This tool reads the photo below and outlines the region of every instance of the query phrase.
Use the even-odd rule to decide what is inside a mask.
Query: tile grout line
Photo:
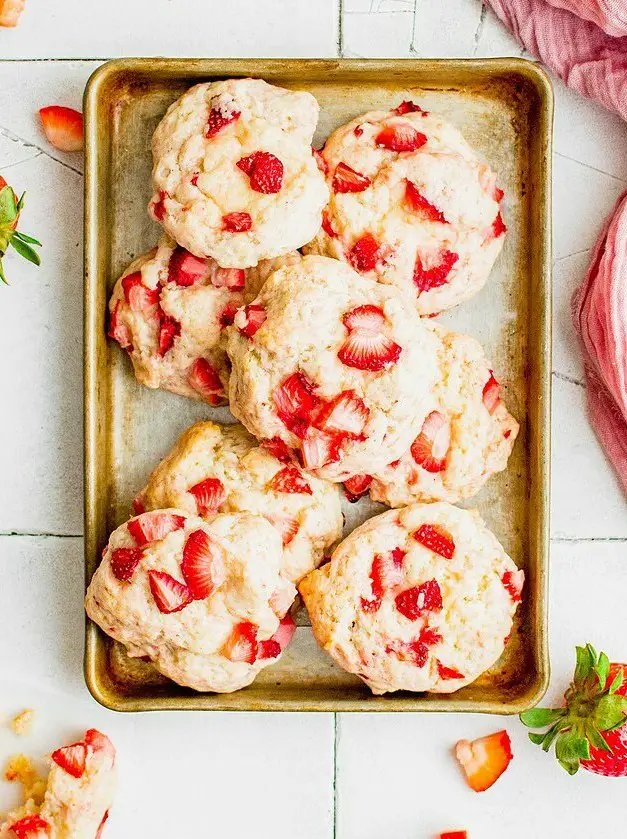
[[[32,158],[21,162],[28,162],[36,157],[44,156],[71,171],[83,177],[84,173],[65,162],[57,158],[47,150],[36,144],[21,137],[8,129],[0,126],[0,136],[12,142],[19,142],[26,148],[36,149],[39,153]]]
[[[559,380],[568,383],[584,388],[586,387],[585,381],[577,379],[573,377],[563,373],[554,370],[551,375]]]
[[[604,175],[623,184],[627,183],[627,179],[614,175],[596,167],[564,154],[561,152],[553,150],[554,156],[573,162],[574,162],[583,167]]]
[[[344,56],[344,33],[343,29],[344,17],[344,0],[338,0],[338,18],[337,39],[337,43],[336,45],[339,59]]]

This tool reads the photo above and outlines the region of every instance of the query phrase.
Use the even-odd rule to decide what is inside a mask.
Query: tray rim
[[[221,694],[140,697],[111,692],[100,682],[97,665],[98,653],[104,642],[99,628],[85,615],[84,676],[88,690],[98,703],[111,710],[125,712],[176,710],[331,712],[476,712],[500,715],[518,714],[539,703],[549,687],[550,669],[548,642],[548,580],[550,560],[551,382],[551,287],[551,187],[554,98],[552,83],[546,72],[538,64],[523,58],[411,59],[317,59],[161,58],[141,57],[112,59],[96,69],[87,82],[84,95],[85,150],[84,213],[84,520],[85,588],[89,583],[97,547],[97,525],[94,501],[98,485],[96,447],[98,418],[96,350],[101,337],[95,321],[96,308],[93,304],[98,290],[98,201],[100,196],[97,109],[103,86],[115,74],[167,72],[172,78],[191,76],[265,76],[298,70],[318,74],[340,69],[354,72],[410,69],[438,77],[449,70],[452,74],[470,70],[486,77],[517,74],[526,78],[535,88],[539,98],[543,136],[541,147],[543,178],[536,206],[544,235],[535,249],[538,279],[543,294],[533,305],[539,333],[538,362],[539,400],[535,415],[539,438],[530,442],[537,465],[530,473],[531,489],[538,497],[535,546],[538,597],[535,618],[535,658],[539,667],[530,695],[514,701],[456,699],[455,695],[397,694],[359,699],[283,699],[270,695],[259,700],[240,691],[241,703],[224,702]]]

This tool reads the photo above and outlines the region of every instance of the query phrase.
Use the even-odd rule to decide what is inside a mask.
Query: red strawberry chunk
[[[222,229],[228,232],[246,232],[252,229],[252,218],[247,212],[232,212],[222,216]]]
[[[291,641],[296,629],[295,623],[289,615],[285,615],[281,621],[279,628],[273,636],[269,640],[259,642],[259,648],[258,659],[274,658],[278,657]]]
[[[169,533],[185,527],[185,517],[174,513],[158,511],[141,514],[127,523],[128,531],[138,546],[142,546],[151,542],[163,540]]]
[[[300,471],[296,466],[288,465],[279,470],[268,484],[268,489],[277,493],[300,494],[304,494],[313,495],[312,490],[309,484]]]
[[[112,762],[115,758],[116,753],[113,745],[108,737],[96,729],[89,729],[85,734],[84,741],[85,745],[95,752],[102,752],[109,756]]]
[[[217,288],[226,288],[232,291],[242,290],[245,286],[245,270],[237,268],[224,268],[216,266],[212,274],[211,279],[212,285]]]
[[[187,376],[189,385],[196,391],[203,396],[204,399],[212,404],[218,404],[223,401],[224,393],[224,387],[218,373],[207,359],[200,357],[195,360],[189,368]]]
[[[491,231],[494,238],[498,238],[508,230],[504,222],[501,212],[499,211],[492,225]]]
[[[145,503],[143,495],[141,493],[132,500],[132,509],[135,516],[137,516],[147,511],[146,510]]]
[[[350,334],[338,352],[339,359],[347,366],[362,370],[377,372],[385,369],[396,363],[400,357],[402,348],[390,338],[381,333],[374,333],[363,330],[354,330]]]
[[[159,221],[163,220],[166,211],[165,204],[165,199],[170,197],[167,192],[162,190],[159,195],[159,199],[151,202],[151,207],[154,218]]]
[[[135,272],[122,278],[121,283],[127,304],[133,312],[147,312],[157,305],[160,293],[159,289],[151,289],[143,284],[141,272]]]
[[[441,611],[443,603],[440,586],[435,579],[426,582],[420,585],[409,588],[397,595],[395,599],[395,603],[397,610],[411,621],[417,620],[424,612],[431,611]]]
[[[240,159],[236,165],[249,176],[251,190],[266,194],[278,193],[282,185],[284,173],[283,163],[275,155],[268,152],[259,151]]]
[[[375,138],[375,143],[379,146],[395,152],[412,152],[423,146],[427,141],[427,137],[424,133],[418,132],[409,122],[395,122],[385,125]]]
[[[241,116],[241,112],[218,106],[211,109],[208,118],[207,127],[205,133],[206,138],[212,138],[230,124],[234,122]]]
[[[15,835],[19,839],[45,839],[51,835],[51,827],[49,823],[39,815],[29,815],[12,824],[9,828]]]
[[[406,552],[398,547],[386,553],[375,555],[373,561],[370,573],[372,599],[361,598],[361,608],[367,612],[376,612],[380,606],[382,597],[386,591],[392,589],[401,584],[404,578],[403,569],[403,564]]]
[[[408,113],[415,112],[421,113],[426,116],[428,112],[423,110],[422,108],[410,100],[405,100],[392,112],[400,116],[404,115]]]
[[[130,581],[137,566],[141,560],[143,553],[141,549],[137,548],[121,548],[113,551],[110,561],[111,570],[116,579],[125,582]]]
[[[341,457],[341,448],[343,440],[342,436],[328,434],[312,426],[306,429],[302,442],[301,454],[305,468],[313,470],[320,469],[330,463],[337,462]]]
[[[298,437],[303,438],[309,425],[313,412],[318,406],[319,400],[315,393],[316,385],[301,372],[297,372],[287,377],[283,381],[273,392],[273,400],[279,417],[286,427]]]
[[[239,308],[238,304],[232,301],[226,305],[221,314],[220,319],[220,323],[222,328],[232,325],[234,321],[235,315]]]
[[[267,640],[259,642],[258,647],[258,659],[264,659],[277,658],[281,653],[281,648],[278,642],[271,638]]]
[[[346,164],[341,161],[336,167],[332,183],[332,189],[334,193],[350,193],[361,192],[368,188],[371,184],[370,178],[356,171]]]
[[[440,525],[427,524],[423,524],[412,534],[414,539],[428,549],[447,559],[452,559],[455,551],[455,544],[450,532]]]
[[[428,646],[420,640],[408,641],[410,642],[396,641],[387,645],[385,648],[386,653],[395,655],[399,660],[408,662],[419,668],[423,668],[427,664],[429,656]]]
[[[348,255],[349,262],[356,271],[361,272],[367,272],[375,269],[378,261],[380,247],[374,236],[368,233],[356,241]]]
[[[174,318],[168,315],[162,315],[161,320],[159,334],[159,353],[162,357],[171,349],[176,338],[180,335],[181,327],[180,323]]]
[[[331,238],[337,238],[338,234],[334,229],[329,215],[327,210],[323,210],[322,215],[322,221],[321,223],[323,231]]]
[[[520,569],[514,572],[508,570],[503,574],[502,583],[514,602],[520,602],[522,598],[522,593],[525,577],[524,571]]]
[[[225,643],[221,651],[223,656],[234,662],[242,662],[253,664],[257,658],[258,653],[257,632],[257,627],[253,624],[249,622],[243,622],[234,626],[233,631]]]
[[[332,435],[341,435],[353,439],[363,439],[363,432],[369,417],[369,410],[361,398],[352,389],[343,392],[325,404],[317,416],[315,422],[316,427]]]
[[[264,440],[260,442],[260,446],[266,450],[282,463],[290,463],[295,461],[295,455],[293,450],[289,448],[285,442],[278,437],[272,437],[274,438]]]
[[[48,140],[55,148],[67,152],[81,151],[84,145],[83,124],[83,115],[74,109],[56,105],[42,108],[39,112],[45,134]]]
[[[183,248],[177,247],[173,252],[170,258],[168,269],[168,282],[173,282],[180,286],[186,287],[191,286],[207,277],[210,269],[207,260],[198,258]]]
[[[454,668],[451,668],[444,665],[439,661],[437,661],[437,665],[438,675],[441,680],[452,680],[465,679],[465,676]]]
[[[316,149],[312,146],[312,154],[315,160],[319,170],[325,175],[328,173],[328,166],[320,150]]]
[[[226,571],[222,549],[202,530],[197,530],[190,533],[184,546],[181,570],[184,579],[193,598],[198,600],[207,598],[226,580]]]
[[[383,311],[380,307],[370,304],[365,304],[350,311],[343,316],[342,321],[348,330],[359,329],[376,332],[385,324],[385,315]]]
[[[450,831],[443,833],[441,833],[439,839],[468,839],[467,831],[463,830],[458,831]]]
[[[250,304],[244,308],[243,315],[238,316],[238,328],[241,333],[248,338],[252,338],[265,322],[267,318],[267,314],[265,308],[258,304]]]
[[[507,732],[503,730],[471,742],[463,739],[456,744],[455,754],[465,773],[469,786],[476,792],[484,791],[493,785],[507,768],[513,758],[510,738]]]
[[[217,478],[210,477],[189,488],[189,492],[195,497],[198,514],[201,516],[217,513],[222,504],[226,501],[227,495],[225,488],[222,482]]]
[[[405,199],[406,206],[412,211],[419,214],[425,220],[437,222],[448,223],[443,213],[434,205],[425,198],[411,181],[406,180]]]
[[[52,760],[59,766],[75,778],[80,778],[84,773],[86,766],[87,750],[84,743],[80,742],[54,751],[51,756]]]
[[[364,130],[362,125],[357,125],[353,130],[354,135],[356,136],[360,136],[362,135]]]
[[[192,602],[193,598],[192,594],[188,587],[175,579],[167,573],[162,571],[148,570],[148,576],[150,589],[156,604],[160,612],[168,614],[180,611]]]
[[[132,350],[132,333],[126,321],[121,318],[120,311],[121,301],[118,301],[110,314],[108,335],[113,339],[119,343],[122,348]]]
[[[352,503],[357,502],[362,496],[366,495],[372,482],[372,476],[363,474],[365,475],[355,475],[345,481],[343,485],[347,499]]]
[[[102,819],[95,837],[95,839],[101,839],[103,835],[105,825],[109,817],[109,811],[107,810],[104,815]]]
[[[494,184],[492,195],[493,199],[498,203],[500,203],[504,196],[504,191]]]
[[[414,268],[413,280],[419,292],[429,291],[430,289],[439,287],[447,283],[449,275],[459,258],[458,254],[445,249],[439,256],[440,260],[437,264],[433,265],[429,268],[424,267],[420,254],[417,254],[416,260]]]
[[[300,528],[299,522],[296,518],[271,514],[268,513],[263,516],[280,532],[284,547],[290,544],[297,534]]]
[[[490,371],[490,376],[483,389],[482,396],[483,403],[490,414],[493,414],[500,402],[500,385],[493,375],[492,371]]]
[[[433,411],[427,417],[424,422],[420,433],[413,443],[410,450],[414,461],[428,472],[433,473],[443,471],[446,467],[446,456],[450,446],[450,425],[446,418],[438,411]]]

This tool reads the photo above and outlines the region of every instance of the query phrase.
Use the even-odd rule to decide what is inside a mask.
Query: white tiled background
[[[39,272],[9,256],[6,268],[13,285],[0,291],[0,377],[4,399],[0,416],[0,715],[33,705],[39,712],[35,734],[25,744],[0,727],[0,757],[21,748],[40,754],[92,724],[110,733],[119,748],[122,775],[119,795],[107,833],[108,839],[213,837],[273,839],[430,839],[446,828],[468,828],[470,839],[609,839],[624,822],[624,783],[583,773],[571,779],[530,743],[517,720],[472,716],[262,715],[194,714],[123,716],[104,711],[89,698],[82,679],[82,397],[81,272],[82,157],[54,152],[41,136],[35,113],[40,106],[57,103],[80,107],[82,87],[100,59],[124,55],[422,57],[521,55],[520,48],[478,0],[190,0],[27,0],[27,9],[17,30],[0,30],[0,173],[29,195],[23,228],[43,239],[45,262]],[[556,81],[556,125],[554,167],[554,430],[551,613],[552,700],[557,699],[569,680],[575,644],[589,640],[619,659],[627,657],[625,598],[627,591],[627,506],[586,419],[581,365],[569,318],[569,299],[585,268],[601,222],[627,184],[627,126],[617,118],[572,94]],[[464,784],[449,751],[459,737],[474,737],[504,725],[511,732],[516,759],[504,777],[487,794],[475,795]],[[13,801],[14,790],[0,783],[0,807]]]

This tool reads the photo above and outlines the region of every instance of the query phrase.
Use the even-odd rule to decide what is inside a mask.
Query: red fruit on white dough
[[[290,463],[295,462],[295,454],[293,450],[289,448],[285,442],[277,437],[260,441],[260,446],[270,453],[278,460],[283,463]]]
[[[273,400],[279,417],[286,427],[298,437],[303,438],[310,424],[314,410],[318,408],[319,400],[315,393],[316,385],[300,371],[285,378],[273,391]]]
[[[453,668],[448,667],[444,665],[439,661],[437,661],[437,669],[439,678],[444,681],[451,680],[463,679],[466,677],[461,673]]]
[[[369,410],[361,398],[353,390],[348,390],[341,393],[322,408],[315,421],[316,427],[332,435],[337,434],[353,439],[362,439],[363,432],[369,417]]]
[[[211,108],[208,118],[205,134],[205,138],[211,138],[220,132],[229,125],[235,122],[241,116],[241,112],[234,110],[230,110],[224,107]]]
[[[115,760],[116,752],[111,740],[104,734],[96,729],[90,729],[85,733],[84,742],[88,748],[95,752],[102,752],[109,756],[112,761]]]
[[[160,290],[148,288],[143,282],[141,272],[135,272],[122,278],[121,283],[126,301],[132,312],[151,312],[159,302]]]
[[[483,403],[490,414],[493,414],[500,401],[500,385],[493,375],[492,371],[490,371],[490,376],[483,389],[482,395]]]
[[[301,451],[302,458],[305,468],[313,470],[320,469],[330,463],[337,462],[341,456],[341,447],[343,439],[341,436],[328,434],[310,425],[303,437]]]
[[[450,273],[457,262],[459,258],[458,254],[448,250],[444,250],[438,256],[438,262],[427,268],[424,264],[420,254],[417,254],[414,269],[413,280],[418,292],[424,292],[440,287],[448,282]]]
[[[338,357],[345,365],[358,369],[376,372],[384,369],[397,362],[403,349],[382,331],[385,321],[385,316],[382,310],[378,307],[370,305],[364,305],[354,309],[344,315],[343,322],[350,333],[338,352]]]
[[[420,215],[424,220],[448,223],[445,217],[441,211],[424,197],[413,183],[410,180],[406,181],[405,198],[406,205],[411,211]]]
[[[176,338],[180,335],[181,327],[180,323],[174,318],[168,315],[161,313],[160,318],[160,322],[158,344],[159,355],[164,356],[172,347]]]
[[[505,234],[507,230],[507,228],[504,222],[501,212],[499,211],[492,225],[491,229],[491,233],[494,238],[497,238]]]
[[[290,615],[286,614],[282,619],[278,629],[272,637],[268,640],[259,642],[258,659],[277,658],[289,644],[295,632],[296,628],[295,624]]]
[[[279,583],[273,592],[269,600],[269,604],[276,616],[282,619],[287,613],[294,601],[296,594],[295,586],[291,582],[281,575],[280,576]],[[265,518],[270,519],[266,514]]]
[[[427,136],[416,129],[408,122],[394,122],[385,125],[375,138],[376,145],[397,152],[411,152],[416,150],[423,146],[427,141]]]
[[[384,325],[386,320],[384,312],[380,307],[370,304],[365,304],[354,309],[345,314],[342,319],[343,323],[349,331],[356,330],[362,330],[374,332],[379,332]]]
[[[441,611],[443,604],[441,590],[437,580],[433,579],[425,582],[417,586],[414,586],[399,593],[395,598],[395,605],[397,610],[403,615],[411,621],[415,621],[426,612],[436,612]]]
[[[39,112],[45,134],[49,142],[56,148],[62,151],[69,152],[81,151],[84,145],[83,126],[83,117],[81,113],[71,108],[56,105],[42,108]]]
[[[222,329],[233,324],[237,312],[240,307],[235,301],[230,301],[225,306],[220,316],[220,325]]]
[[[200,357],[193,362],[188,371],[187,377],[189,385],[202,396],[204,399],[212,404],[220,404],[224,398],[224,387],[218,373],[207,359]]]
[[[84,773],[86,767],[87,749],[84,742],[80,742],[54,751],[51,756],[52,760],[66,772],[76,778],[80,778]]]
[[[234,662],[243,662],[252,664],[256,661],[258,653],[257,631],[257,627],[253,624],[249,622],[243,622],[236,625],[221,650],[223,656]]]
[[[381,249],[379,243],[372,234],[366,233],[356,241],[348,253],[348,259],[351,265],[356,271],[361,273],[373,271],[376,267],[381,255]]]
[[[121,301],[118,300],[110,314],[108,336],[118,342],[123,349],[132,349],[132,333],[126,321],[122,319],[120,313]]]
[[[276,473],[267,486],[269,490],[277,493],[298,494],[302,494],[313,495],[312,490],[308,482],[305,477],[297,467],[293,465],[286,465]]]
[[[110,567],[115,578],[123,582],[127,582],[131,580],[135,570],[142,558],[143,552],[141,548],[121,548],[113,551],[110,560]]]
[[[503,730],[473,741],[462,740],[457,743],[455,750],[455,754],[464,771],[469,786],[476,792],[481,792],[490,788],[498,779],[508,767],[513,757],[510,738],[507,731]]]
[[[404,578],[403,562],[407,551],[397,548],[385,553],[374,555],[370,573],[372,598],[361,598],[361,608],[367,612],[376,612],[380,606],[382,598],[386,591],[392,590],[402,583]]]
[[[103,834],[106,823],[109,817],[109,810],[107,810],[104,815],[102,819],[95,837],[95,839],[102,839]]]
[[[226,571],[223,552],[222,548],[214,542],[204,530],[197,530],[189,534],[183,550],[183,556],[181,564],[181,573],[194,599],[204,599],[210,596],[226,579]]]
[[[240,310],[235,317],[235,324],[241,333],[248,338],[252,338],[265,322],[267,318],[267,314],[265,308],[258,304],[251,304]]]
[[[364,475],[356,475],[344,481],[343,485],[347,499],[352,503],[356,502],[362,497],[367,494],[372,481],[372,476],[363,474]]]
[[[214,287],[219,288],[226,288],[232,291],[241,290],[245,288],[245,270],[237,268],[224,268],[216,266],[211,275],[211,282]]]
[[[312,147],[312,154],[316,162],[318,168],[320,172],[325,175],[328,173],[328,166],[324,158],[321,153],[321,150]]]
[[[249,176],[249,182],[252,190],[265,194],[279,193],[282,185],[284,173],[284,166],[280,159],[270,152],[258,151],[239,160],[236,165]]]
[[[503,574],[502,581],[503,585],[506,589],[514,602],[520,602],[522,598],[522,593],[525,577],[524,571],[520,569],[514,572],[508,570]]]
[[[137,517],[130,520],[127,525],[128,531],[138,546],[142,546],[151,542],[162,540],[170,533],[184,527],[186,518],[177,514],[161,511],[143,513]]]
[[[450,424],[444,415],[437,411],[433,411],[427,417],[424,422],[420,433],[412,444],[410,451],[415,462],[430,473],[436,473],[444,470],[446,466],[446,456],[450,447]]]
[[[175,579],[170,574],[161,571],[149,570],[148,575],[150,589],[158,609],[163,613],[168,614],[180,611],[192,602],[193,598],[192,594],[188,587]]]
[[[51,825],[39,815],[29,815],[12,824],[8,829],[15,835],[16,839],[46,839],[51,836]]]
[[[222,229],[227,232],[235,233],[246,232],[252,229],[252,219],[249,213],[243,212],[232,212],[222,216]]]
[[[170,258],[168,269],[168,282],[173,282],[178,285],[184,287],[188,287],[206,278],[209,274],[210,268],[206,259],[202,259],[195,256],[183,248],[177,246]]]
[[[368,188],[371,184],[370,178],[356,171],[346,164],[340,161],[335,170],[332,182],[332,189],[334,193],[352,193],[361,192]]]
[[[280,533],[282,538],[283,546],[288,546],[297,534],[300,527],[298,520],[292,517],[266,513],[264,516]]]
[[[428,112],[423,110],[420,106],[410,100],[405,100],[398,106],[394,109],[393,113],[399,115],[403,115],[414,112],[420,113],[427,117]]]
[[[197,507],[197,511],[200,516],[217,513],[220,507],[226,500],[227,494],[223,484],[219,479],[210,477],[189,488],[188,492],[192,494],[195,498]]]
[[[422,524],[412,535],[414,539],[428,549],[447,559],[452,559],[455,551],[455,544],[450,532],[440,525],[434,524]]]

